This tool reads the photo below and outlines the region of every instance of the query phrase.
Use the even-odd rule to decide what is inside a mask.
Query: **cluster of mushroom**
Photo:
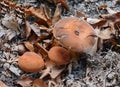
[[[51,61],[55,63],[56,66],[64,65],[69,64],[72,58],[70,54],[71,50],[73,52],[78,52],[78,53],[82,52],[86,52],[90,51],[90,50],[93,46],[95,42],[95,41],[94,37],[95,33],[94,29],[85,21],[75,17],[71,17],[67,18],[64,18],[58,21],[55,25],[53,31],[53,35],[54,37],[57,41],[59,45],[60,46],[53,46],[48,52],[48,56]],[[25,52],[19,59],[18,64],[21,69],[27,72],[37,72],[44,68],[45,64],[45,63],[42,57],[37,54],[33,52]]]

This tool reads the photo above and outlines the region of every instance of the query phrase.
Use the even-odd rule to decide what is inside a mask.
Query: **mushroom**
[[[68,51],[64,48],[59,46],[55,46],[53,47],[49,50],[48,55],[51,61],[55,63],[55,64],[59,66],[60,65],[65,65],[69,63],[71,59],[71,58]]]
[[[53,30],[53,34],[55,38],[56,40],[57,38],[58,43],[64,47],[71,50],[71,51],[78,52],[85,52],[85,53],[90,51],[90,50],[94,44],[95,42],[95,37],[94,39],[95,33],[95,32],[91,25],[89,24],[85,21],[81,19],[74,17],[67,17],[69,18],[64,18],[58,21],[55,25]]]
[[[37,72],[44,68],[45,63],[44,62],[42,58],[42,57],[37,54],[33,52],[26,52],[21,56],[19,57],[18,62],[19,67],[26,72]]]

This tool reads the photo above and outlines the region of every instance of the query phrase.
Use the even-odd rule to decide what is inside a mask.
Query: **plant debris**
[[[120,85],[120,24],[120,9],[119,0],[108,0],[104,1],[98,0],[37,0],[0,0],[0,20],[1,18],[0,25],[0,86],[3,87],[64,87],[119,87]]]

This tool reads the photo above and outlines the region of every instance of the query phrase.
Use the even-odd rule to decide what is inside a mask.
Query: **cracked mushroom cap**
[[[57,65],[64,65],[68,64],[71,60],[70,54],[69,53],[65,48],[57,46],[52,47],[49,51],[48,54],[48,55],[51,61],[55,63]]]
[[[59,43],[60,44],[65,47],[73,51],[78,52],[88,52],[94,44],[95,42],[95,40],[93,36],[95,35],[95,32],[91,25],[90,25],[85,21],[75,17],[70,17],[68,18],[64,18],[57,22],[54,27],[53,32],[54,37],[56,38]]]
[[[38,72],[45,67],[43,66],[45,65],[43,60],[42,57],[37,54],[33,52],[26,52],[21,56],[19,57],[18,64],[20,68],[26,72]]]

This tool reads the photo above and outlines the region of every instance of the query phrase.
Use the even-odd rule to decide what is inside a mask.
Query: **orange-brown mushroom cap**
[[[44,62],[42,58],[42,57],[37,54],[33,52],[26,52],[21,56],[19,57],[18,64],[20,68],[26,72],[37,72],[44,68]]]
[[[71,60],[71,58],[68,51],[66,49],[62,47],[56,46],[53,47],[49,50],[48,55],[51,61],[52,61],[57,65],[64,65],[68,64]]]
[[[53,32],[54,37],[57,39],[60,44],[67,48],[73,50],[71,51],[80,52],[86,52],[94,45],[95,41],[94,37],[92,36],[95,35],[95,32],[91,25],[90,25],[85,21],[75,17],[70,17],[68,18],[64,18],[57,22],[54,27]]]

